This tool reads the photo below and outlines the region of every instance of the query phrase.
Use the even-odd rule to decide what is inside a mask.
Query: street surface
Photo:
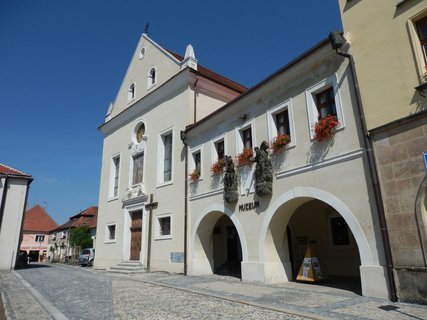
[[[347,319],[351,320],[376,319],[427,319],[427,306],[423,306],[400,303],[392,303],[386,300],[363,297],[349,291],[320,286],[291,283],[283,285],[261,285],[241,283],[240,279],[217,276],[208,276],[200,277],[161,273],[147,273],[130,276],[114,276],[87,268],[68,266],[57,264],[33,264],[29,268],[10,272],[0,272],[0,289],[6,315],[11,319],[184,319]]]

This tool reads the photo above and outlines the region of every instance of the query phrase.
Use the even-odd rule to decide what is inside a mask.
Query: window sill
[[[157,83],[153,83],[155,84],[150,85],[147,87],[147,91],[151,90],[152,88],[156,86]]]
[[[159,236],[155,237],[154,241],[155,240],[169,240],[173,238],[172,235],[169,235],[165,236]]]
[[[110,198],[106,201],[108,202],[111,202],[119,199],[117,196],[115,197]]]
[[[135,98],[131,98],[133,99],[127,101],[127,104],[130,104],[134,102],[135,100]]]
[[[108,244],[116,243],[116,240],[108,240],[103,243]]]
[[[167,181],[169,182],[160,183],[155,187],[157,188],[161,188],[166,186],[173,185],[173,181]]]

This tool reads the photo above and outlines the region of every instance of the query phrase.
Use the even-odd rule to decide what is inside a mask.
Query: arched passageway
[[[193,245],[192,274],[214,274],[227,275],[241,278],[242,247],[239,232],[231,218],[222,212],[210,212],[201,219],[194,236]]]
[[[360,268],[361,262],[357,243],[343,216],[330,205],[317,199],[309,198],[296,198],[280,206],[272,217],[267,230],[264,247],[266,276],[268,282],[274,282],[295,281],[306,256],[307,247],[311,246],[312,254],[319,262],[323,277],[327,279],[322,284],[342,288],[361,293]]]

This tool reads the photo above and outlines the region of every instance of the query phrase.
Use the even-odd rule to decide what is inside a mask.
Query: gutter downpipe
[[[188,168],[188,151],[187,136],[185,131],[181,131],[181,139],[184,146],[185,159],[184,161],[185,165],[184,174],[185,174],[184,179],[184,184],[185,182],[184,189],[184,275],[187,275],[188,267],[188,261],[187,257],[188,253],[187,242],[188,220],[188,186],[187,182]]]
[[[350,67],[352,80],[355,88],[357,104],[357,110],[360,116],[362,132],[363,132],[363,138],[364,146],[366,151],[371,180],[373,185],[381,232],[384,248],[387,267],[387,271],[390,289],[390,299],[393,303],[397,301],[396,289],[393,272],[393,263],[386,220],[382,198],[381,190],[379,185],[378,172],[375,163],[374,152],[372,142],[368,133],[359,86],[357,76],[354,65],[354,59],[352,54],[339,51],[339,50],[335,48],[336,54],[348,59]]]
[[[4,176],[5,180],[4,183],[2,196],[2,200],[0,206],[0,232],[1,230],[3,217],[4,215],[5,205],[7,193],[8,181],[8,176]],[[3,176],[0,176],[1,179]]]

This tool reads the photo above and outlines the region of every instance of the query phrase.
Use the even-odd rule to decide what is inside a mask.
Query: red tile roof
[[[240,93],[246,92],[248,89],[247,87],[240,85],[240,84],[229,79],[216,73],[209,69],[199,64],[197,66],[197,73],[213,81],[223,85],[231,89]],[[184,57],[168,49],[164,49],[182,63],[183,59],[184,61]]]
[[[96,228],[97,224],[97,219],[98,207],[96,206],[92,206],[90,207],[71,217],[70,217],[69,221],[53,230],[51,231],[56,231],[65,230],[78,227],[85,226],[89,227],[90,229],[95,228]]]
[[[47,233],[51,230],[57,227],[58,225],[50,216],[40,205],[37,205],[25,212],[24,217],[23,232],[43,232]]]
[[[31,175],[29,175],[23,172],[8,166],[4,164],[0,163],[0,174],[10,175],[26,177],[31,177]]]

